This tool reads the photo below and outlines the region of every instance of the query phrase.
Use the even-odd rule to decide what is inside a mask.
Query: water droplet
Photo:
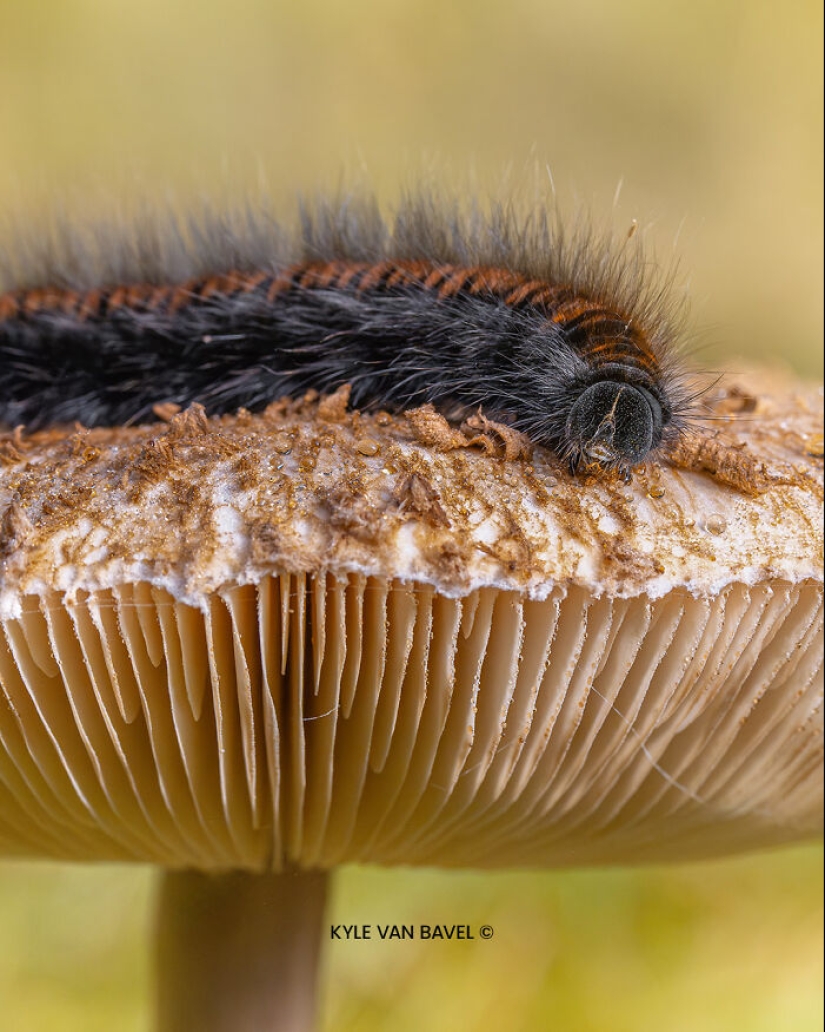
[[[727,520],[721,515],[715,512],[706,518],[705,525],[707,531],[712,534],[718,536],[724,533],[727,528]]]
[[[821,434],[815,434],[808,437],[805,444],[805,453],[810,456],[815,457],[822,457],[825,453],[825,437]]]
[[[359,440],[356,444],[356,449],[361,455],[368,456],[374,456],[380,451],[380,444],[373,438],[366,437]]]
[[[292,441],[288,434],[280,433],[275,435],[273,442],[273,446],[276,452],[280,454],[288,454],[292,448]]]
[[[651,484],[647,493],[650,498],[655,499],[662,498],[665,494],[665,488],[660,484]]]

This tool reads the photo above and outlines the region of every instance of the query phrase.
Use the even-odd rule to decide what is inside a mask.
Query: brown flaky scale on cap
[[[264,414],[208,419],[200,409],[166,413],[164,423],[128,428],[7,434],[0,447],[0,847],[6,854],[135,859],[205,869],[330,866],[346,861],[476,866],[571,864],[685,858],[806,837],[822,826],[822,391],[793,387],[777,397],[746,377],[709,400],[721,422],[624,480],[610,473],[571,478],[552,456],[480,414],[459,426],[427,408],[399,416],[350,411],[346,393],[274,403]]]

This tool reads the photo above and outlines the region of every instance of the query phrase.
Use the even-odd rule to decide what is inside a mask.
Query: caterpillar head
[[[581,393],[571,408],[567,420],[565,433],[567,448],[574,470],[582,463],[595,463],[607,468],[616,468],[627,473],[632,466],[641,462],[662,439],[664,424],[662,406],[649,390],[637,384],[604,380],[592,384]]]

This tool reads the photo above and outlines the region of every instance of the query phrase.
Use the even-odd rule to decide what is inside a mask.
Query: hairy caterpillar
[[[265,216],[250,216],[244,230],[213,219],[172,234],[172,246],[155,231],[129,260],[123,245],[94,244],[89,269],[66,258],[70,248],[49,259],[50,272],[24,275],[25,284],[0,295],[0,422],[34,428],[75,420],[91,426],[151,420],[158,403],[202,403],[212,413],[261,408],[280,395],[332,390],[351,383],[353,405],[401,409],[431,401],[453,415],[478,409],[518,429],[572,465],[596,465],[624,472],[680,432],[690,399],[674,364],[661,293],[644,281],[642,262],[594,243],[592,236],[568,237],[544,215],[521,221],[503,208],[463,216],[420,201],[403,206],[391,231],[370,207],[320,207],[304,217],[301,231],[290,237]]]

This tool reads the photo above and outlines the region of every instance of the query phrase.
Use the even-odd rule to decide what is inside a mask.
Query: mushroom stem
[[[197,1028],[199,1032],[255,1032],[275,1028],[296,1032],[310,1032],[315,1026],[317,977],[327,880],[326,872],[315,871],[254,874],[243,872],[216,874],[185,871],[164,873],[160,890],[157,923],[157,1011],[159,1032],[181,1032]]]

